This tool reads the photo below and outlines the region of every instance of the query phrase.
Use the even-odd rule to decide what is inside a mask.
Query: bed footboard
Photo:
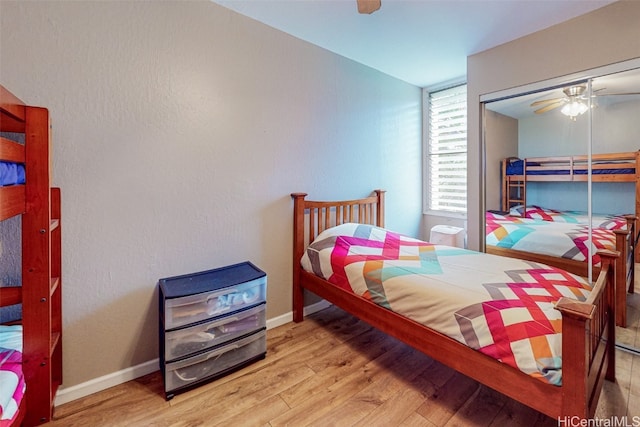
[[[603,265],[598,278],[588,300],[583,302],[565,298],[560,299],[556,307],[562,314],[563,353],[563,395],[562,416],[579,416],[585,418],[593,418],[604,379],[615,381],[615,285],[614,287],[617,252],[609,251],[599,251]]]
[[[637,233],[636,228],[636,216],[626,216],[627,228],[623,230],[611,230],[615,238],[615,251],[620,255],[613,261],[616,265],[615,274],[617,308],[616,313],[616,326],[627,327],[627,310],[626,304],[627,292],[634,293],[635,271],[634,259],[637,255],[636,247],[638,241],[634,242],[634,237]],[[554,266],[583,277],[588,277],[588,266],[586,262],[556,256],[540,254],[502,247],[487,245],[486,252],[491,254],[532,261]],[[593,267],[592,273],[594,281],[602,271],[602,267]]]

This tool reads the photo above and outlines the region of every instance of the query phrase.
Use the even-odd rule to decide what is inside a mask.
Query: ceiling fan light
[[[583,114],[588,110],[588,106],[584,103],[577,100],[573,100],[562,107],[561,112],[563,114],[570,117],[575,117],[579,115]]]

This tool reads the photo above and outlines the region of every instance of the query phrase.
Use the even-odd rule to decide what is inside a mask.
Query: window
[[[467,87],[466,84],[428,93],[428,131],[426,169],[427,210],[465,214],[467,210],[467,182],[466,178],[467,154]]]

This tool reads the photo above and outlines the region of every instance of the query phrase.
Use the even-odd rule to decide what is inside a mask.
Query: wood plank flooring
[[[55,420],[46,427],[103,426],[323,426],[553,426],[558,426],[557,422],[490,389],[448,368],[334,307],[330,307],[308,317],[300,324],[291,323],[269,330],[267,336],[268,353],[266,358],[226,377],[179,395],[167,402],[164,398],[161,375],[157,372],[55,408]],[[628,416],[629,423],[635,415],[640,418],[640,357],[617,350],[617,382],[605,384],[596,415],[600,418]]]

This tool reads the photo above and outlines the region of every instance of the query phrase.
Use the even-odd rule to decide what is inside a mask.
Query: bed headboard
[[[384,228],[384,190],[374,190],[374,195],[360,199],[337,201],[314,201],[304,200],[308,193],[292,193],[291,195],[294,200],[294,233],[307,237],[309,241],[313,240],[317,235],[328,228],[345,223],[351,222],[375,225]]]
[[[294,200],[294,265],[299,263],[306,245],[310,242],[319,234],[328,228],[345,223],[351,222],[375,225],[384,228],[384,198],[385,190],[374,190],[374,195],[360,199],[336,201],[314,201],[304,200],[308,193],[292,193],[291,196]]]
[[[299,322],[303,319],[304,305],[303,290],[301,286],[301,275],[306,273],[302,270],[300,261],[307,246],[320,233],[330,227],[350,222],[373,225],[384,228],[384,190],[375,190],[374,195],[360,199],[336,201],[312,201],[304,200],[308,193],[292,193],[291,196],[294,200],[293,237],[293,315],[294,321]]]

